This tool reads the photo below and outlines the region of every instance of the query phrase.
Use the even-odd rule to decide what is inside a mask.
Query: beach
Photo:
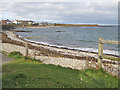
[[[82,70],[86,69],[90,65],[90,67],[95,68],[97,68],[97,59],[98,55],[95,53],[90,53],[85,51],[81,51],[71,50],[64,48],[59,48],[46,45],[40,44],[33,42],[29,42],[29,47],[28,56],[32,58],[34,58],[41,61],[46,64],[61,65],[59,66],[71,68],[73,69]],[[26,52],[25,49],[25,43],[28,42],[24,39],[19,37],[19,35],[15,34],[15,32],[10,31],[6,31],[2,33],[2,42],[1,44],[2,48],[0,48],[1,51],[5,51],[5,52],[9,53],[13,51],[17,51],[21,52],[25,57]],[[115,61],[107,59],[103,59],[103,63],[108,63],[108,65],[113,65],[115,69],[116,70],[117,70],[119,61]],[[91,64],[87,65],[86,58]],[[103,67],[105,68],[104,64]]]
[[[104,39],[105,40],[111,40],[118,41],[117,35],[118,36],[117,32],[117,27],[55,27],[51,28],[28,28],[22,29],[27,32],[19,32],[22,30],[18,29],[14,29],[19,31],[17,32],[16,33],[22,37],[39,37],[39,36],[42,38],[35,38],[25,39],[28,40],[30,42],[39,43],[44,45],[53,46],[59,48],[65,48],[71,50],[82,51],[98,53],[98,42],[100,37]],[[113,45],[109,44],[110,45],[104,44],[104,46],[103,53],[105,54],[114,55],[118,56],[118,47],[117,45]],[[26,31],[32,31],[30,32],[26,33],[28,32]],[[114,34],[114,36],[111,35]]]

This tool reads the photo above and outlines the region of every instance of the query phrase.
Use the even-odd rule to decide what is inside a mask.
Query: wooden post
[[[88,56],[86,56],[86,68],[89,68],[89,63]]]
[[[98,53],[98,65],[101,69],[102,66],[102,62],[103,54],[103,41],[102,43],[103,39],[104,38],[99,38],[99,42]]]
[[[26,42],[25,45],[25,56],[27,59],[28,55],[28,51],[29,47],[28,46],[28,42]]]
[[[25,26],[23,23],[23,28],[24,30]]]

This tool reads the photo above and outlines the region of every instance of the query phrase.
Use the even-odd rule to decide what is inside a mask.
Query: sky
[[[82,0],[78,2],[72,1],[66,2],[63,0],[60,2],[53,0],[50,1],[46,0],[44,2],[40,1],[42,0],[38,1],[37,0],[33,2],[34,1],[29,0],[29,3],[28,0],[20,1],[17,2],[13,0],[13,2],[11,2],[8,0],[4,0],[4,1],[0,3],[1,8],[0,9],[0,19],[8,19],[12,20],[16,19],[25,20],[33,20],[39,22],[48,21],[46,22],[59,23],[74,23],[79,24],[83,23],[96,24],[117,24],[118,22],[118,1],[114,0],[109,0],[111,1],[105,0],[107,1],[99,0],[92,1],[90,0],[82,1]]]

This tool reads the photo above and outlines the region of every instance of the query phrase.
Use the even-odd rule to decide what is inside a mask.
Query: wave
[[[82,40],[78,40],[76,41],[85,42],[95,42],[97,41],[92,41]]]
[[[78,47],[80,48],[72,47],[64,46],[60,45],[50,44],[46,42],[41,42],[35,41],[28,39],[23,39],[25,40],[33,43],[45,45],[53,47],[61,48],[66,49],[79,51],[83,51],[95,53],[98,53],[98,49],[92,48],[84,48],[82,47],[83,48]],[[103,53],[106,54],[112,55],[119,56],[119,55],[118,51],[112,50],[103,50]],[[22,37],[21,35],[20,37]]]

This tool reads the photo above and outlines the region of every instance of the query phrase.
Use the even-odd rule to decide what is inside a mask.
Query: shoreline
[[[18,38],[22,40],[27,41],[34,44],[46,46],[60,49],[73,50],[73,51],[82,52],[88,53],[99,54],[96,52],[90,51],[80,50],[73,48],[65,46],[60,46],[54,45],[50,44],[52,45],[48,44],[42,44],[42,42],[38,42],[34,41],[27,39],[29,40],[25,39],[22,39],[18,37]],[[118,57],[118,55],[110,54],[105,54],[103,55],[115,56],[113,57]],[[44,42],[43,41],[43,43],[44,43]]]
[[[27,41],[31,43],[38,44],[36,45],[41,45],[50,47],[62,49],[71,50],[79,52],[83,52],[88,53],[99,54],[97,52],[93,51],[82,50],[72,47],[62,46],[51,44],[45,42],[41,42],[33,41],[29,39],[25,39],[25,38],[23,39],[19,38],[24,36],[21,36],[18,34],[15,33],[17,32],[13,33],[17,35],[17,39],[18,38],[22,40]],[[105,53],[104,55],[112,56],[116,57],[120,57],[118,56],[120,55],[110,54]]]
[[[33,43],[29,42],[28,47],[29,47],[28,51],[29,51],[28,57],[38,60],[42,61],[45,64],[50,64],[57,65],[68,68],[79,70],[84,70],[88,68],[93,68],[97,69],[98,65],[97,64],[97,59],[98,55],[94,53],[87,53],[87,52],[71,50],[58,48],[56,47],[52,47],[47,45],[47,46],[45,45]],[[21,52],[24,56],[26,55],[25,46],[26,40],[20,39],[22,38],[18,38],[19,35],[15,34],[15,32],[7,31],[3,33],[2,34],[2,44],[1,42],[2,48],[0,48],[2,50],[7,52],[8,53],[15,51],[17,51]],[[119,72],[117,72],[119,67],[118,67],[120,63],[120,61],[116,61],[109,59],[103,59],[102,64],[103,62],[103,66],[102,66],[104,69],[105,70],[113,75],[117,76]],[[111,71],[111,64],[113,69],[112,73]],[[88,61],[88,65],[87,63]]]
[[[30,28],[51,28],[58,27],[62,27],[60,26],[30,26],[28,27],[24,27],[29,29]]]
[[[20,40],[26,42],[26,41],[30,43],[31,44],[35,45],[39,47],[47,47],[47,49],[48,49],[52,48],[54,51],[60,51],[64,52],[65,51],[71,52],[74,53],[73,52],[82,54],[82,56],[87,56],[85,55],[93,57],[97,59],[98,55],[98,53],[96,52],[92,52],[81,50],[73,49],[75,48],[71,49],[66,47],[61,47],[48,45],[40,43],[37,43],[28,39],[27,41],[25,38],[20,38],[20,35],[16,34],[16,32],[12,31],[8,31],[6,32],[10,32],[16,37],[12,37],[12,39],[15,40],[13,38],[16,38],[15,41],[17,38],[18,42]],[[103,54],[105,55],[118,58],[118,56],[117,55],[109,54]],[[79,56],[79,55],[80,54],[76,55]],[[67,54],[69,54],[68,52]],[[9,38],[9,35],[8,36]],[[59,50],[57,50],[57,49],[58,49]],[[74,56],[75,55],[73,55],[73,56]]]
[[[26,41],[30,42],[30,43],[35,43],[35,44],[44,45],[44,46],[50,46],[50,47],[60,48],[60,49],[68,49],[68,50],[74,50],[74,51],[78,51],[78,52],[94,53],[94,54],[98,54],[98,48],[95,48],[93,47],[93,48],[87,48],[88,47],[84,48],[84,47],[68,47],[68,46],[60,45],[59,44],[57,45],[57,44],[50,44],[46,42],[33,41],[29,39],[24,39]],[[108,50],[108,49],[105,49],[103,50],[104,51],[104,55],[114,56],[114,57],[119,57],[118,51],[117,50]],[[38,27],[38,28],[54,28],[54,27],[63,27],[63,26],[53,26],[51,27],[50,25],[49,27]],[[37,27],[30,27],[30,28],[37,28]],[[17,32],[13,34],[17,34]],[[24,37],[24,36],[21,36],[21,37]],[[17,30],[19,32],[19,30]],[[29,29],[29,27],[28,28]],[[26,28],[27,28],[27,27]],[[23,30],[24,31],[24,30]],[[21,32],[21,31],[20,31]],[[25,31],[26,32],[26,31]],[[30,32],[30,31],[29,31]],[[19,35],[18,35],[19,36]],[[19,37],[18,38],[19,38]]]
[[[28,41],[23,38],[20,38],[19,35],[14,32],[10,31],[6,31],[9,32],[14,35],[13,36],[15,36],[14,39],[12,38],[14,37],[11,38],[12,37],[8,35],[8,34],[7,32],[8,37],[12,39],[10,40],[17,40],[17,41],[21,40],[19,41],[26,42],[26,41],[29,42],[31,44],[41,47],[41,46],[47,48],[49,48],[50,50],[50,48],[55,50],[56,49],[58,49],[62,51],[63,50],[68,50],[70,49],[64,48],[59,48],[55,46],[51,46],[43,44],[32,42]],[[69,50],[71,51],[75,51],[77,50]],[[79,53],[78,50],[77,52]],[[58,50],[56,50],[56,51],[57,51]],[[84,51],[83,50],[83,52],[84,52]]]

